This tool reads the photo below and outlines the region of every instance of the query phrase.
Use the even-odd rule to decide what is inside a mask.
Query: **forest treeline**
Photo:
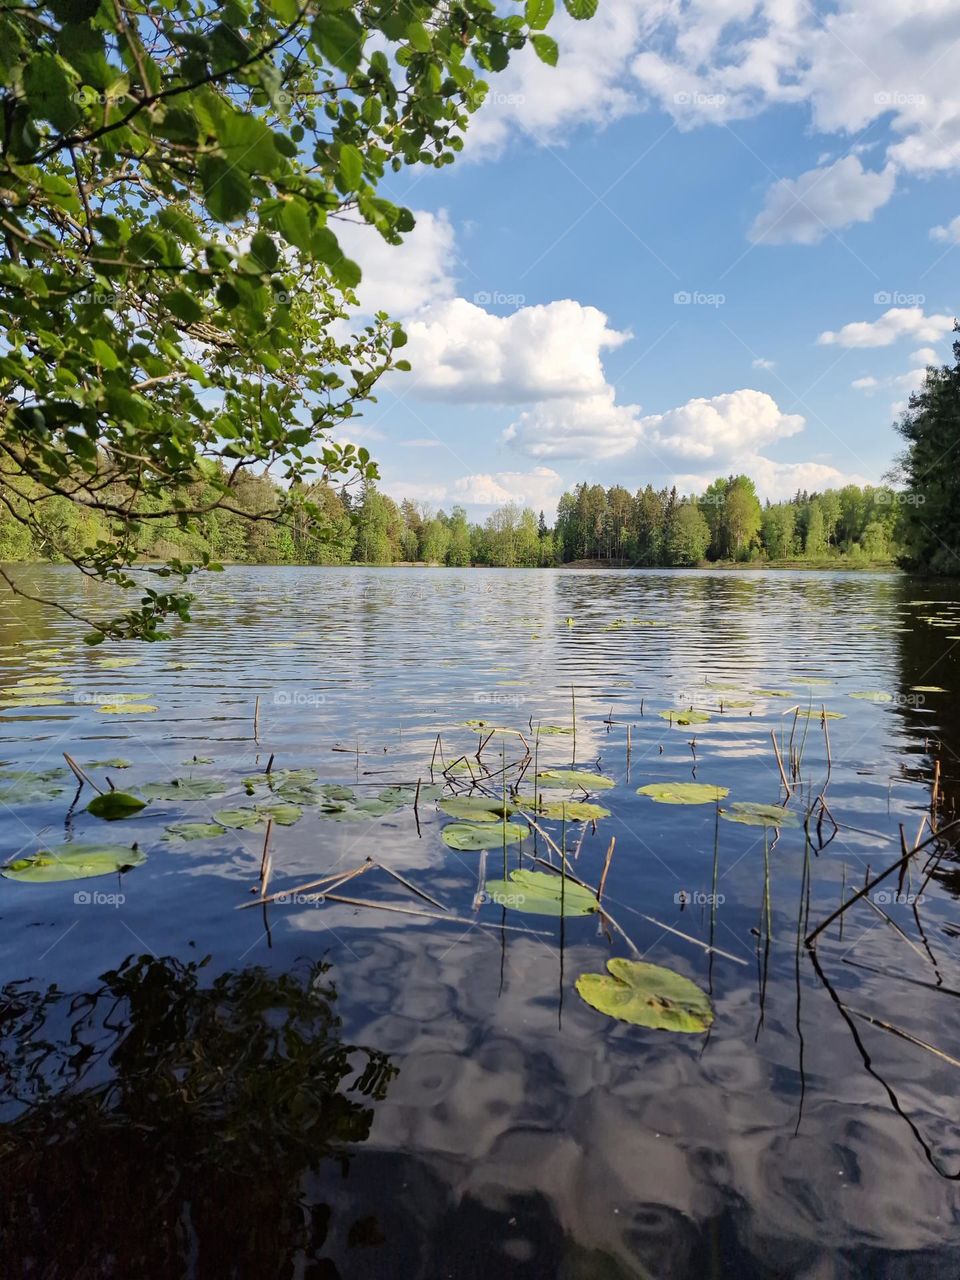
[[[582,483],[560,498],[554,522],[530,508],[506,503],[481,522],[470,522],[463,506],[437,511],[408,500],[397,503],[368,480],[358,491],[322,483],[301,490],[302,507],[267,477],[242,472],[231,482],[229,506],[215,505],[224,477],[135,505],[140,518],[128,535],[136,559],[255,563],[342,564],[427,563],[454,566],[553,566],[590,558],[647,566],[691,566],[710,561],[785,561],[886,563],[898,557],[905,495],[886,487],[849,487],[817,493],[800,492],[786,502],[761,503],[752,480],[743,475],[716,479],[701,496],[648,486],[633,493],[624,487]],[[106,515],[63,496],[27,492],[22,481],[17,491],[0,491],[0,561],[63,560],[75,559],[113,534]],[[150,519],[152,513],[166,510],[176,502],[191,513],[214,507],[182,523],[172,518]],[[114,497],[120,506],[130,497],[119,492]]]

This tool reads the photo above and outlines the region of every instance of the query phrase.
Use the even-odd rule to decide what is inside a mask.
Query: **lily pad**
[[[501,799],[478,796],[468,796],[466,797],[453,797],[441,801],[439,808],[448,816],[473,822],[498,822],[511,815],[514,807],[508,802],[505,807]]]
[[[115,702],[99,706],[98,711],[103,714],[143,714],[155,712],[159,709],[154,704],[131,702]]]
[[[752,802],[734,802],[729,810],[721,809],[721,816],[727,820],[744,825],[767,827],[798,827],[800,824],[798,816],[793,812],[779,806]]]
[[[694,782],[666,782],[648,784],[639,788],[636,794],[646,796],[660,803],[678,805],[691,805],[710,804],[727,797],[729,793],[729,788]]]
[[[12,710],[29,709],[41,707],[54,707],[68,705],[70,699],[39,692],[35,695],[31,695],[25,690],[21,690],[22,695],[15,698],[4,699],[0,704],[0,708]]]
[[[0,874],[6,878],[28,883],[48,883],[98,877],[122,871],[144,863],[147,857],[139,849],[97,845],[64,846],[59,850],[43,850],[24,858],[17,859],[0,869]]]
[[[89,762],[86,768],[101,768],[124,769],[131,767],[131,762],[122,758],[117,757],[108,759]]]
[[[575,732],[572,727],[568,727],[553,725],[539,725],[537,732],[539,736],[548,736],[571,735]]]
[[[141,660],[139,657],[127,656],[110,656],[101,658],[95,660],[97,665],[105,669],[118,669],[130,667],[140,664]]]
[[[580,916],[595,913],[600,907],[594,892],[569,879],[563,880],[559,874],[517,869],[510,873],[509,879],[488,881],[485,886],[488,901],[528,913],[552,916]]]
[[[65,683],[65,679],[60,676],[30,676],[19,679],[16,683],[16,687],[21,690],[26,689],[54,689],[62,687]]]
[[[949,691],[941,686],[914,685],[910,687],[912,692],[929,693],[945,693]],[[954,637],[946,637],[949,639],[956,638]]]
[[[788,690],[768,689],[754,689],[750,691],[754,696],[768,698],[795,698],[797,695],[793,692]]]
[[[63,769],[56,768],[43,771],[22,770],[0,773],[0,803],[10,807],[38,803],[57,798],[66,789],[62,780],[66,774]]]
[[[87,812],[96,817],[109,821],[114,821],[132,815],[145,807],[146,801],[136,796],[116,790],[112,790],[96,796],[87,804]]]
[[[608,974],[584,974],[576,980],[577,992],[585,1002],[598,1011],[612,1017],[638,1026],[687,1033],[697,1033],[707,1030],[713,1022],[713,1012],[709,996],[692,981],[666,968],[645,962],[612,957],[607,963]]]
[[[141,788],[141,793],[149,799],[176,801],[192,801],[211,798],[225,794],[230,785],[222,779],[208,778],[175,778],[166,782],[148,783]]]
[[[205,823],[189,821],[184,821],[170,824],[166,829],[166,837],[171,838],[176,838],[188,841],[220,837],[227,834],[226,828],[217,823]]]
[[[383,802],[401,806],[412,804],[416,794],[416,788],[409,786],[393,786],[381,790],[378,794],[378,799]]]
[[[302,809],[297,805],[289,803],[277,802],[278,803],[257,805],[257,811],[264,816],[270,818],[277,824],[283,826],[289,826],[295,824],[302,815]]]
[[[669,709],[658,712],[659,717],[680,725],[701,724],[710,722],[711,716],[705,712],[687,708],[689,709]]]
[[[615,781],[601,775],[584,771],[559,769],[561,770],[540,770],[536,777],[538,786],[575,788],[580,787],[587,791],[609,789],[615,786]]]
[[[530,833],[526,826],[511,822],[498,823],[453,823],[443,827],[442,840],[448,847],[463,851],[470,851],[501,848],[505,843],[509,845],[518,843]]]
[[[610,811],[599,804],[577,800],[563,800],[540,797],[536,799],[532,796],[521,796],[516,799],[516,808],[521,811],[527,811],[551,820],[565,820],[573,822],[584,821],[594,821],[610,816]]]
[[[870,690],[866,691],[856,691],[849,694],[850,698],[877,703],[888,703],[892,701],[892,696],[889,692],[880,690]]]
[[[236,808],[219,810],[214,813],[214,821],[224,827],[236,829],[245,829],[256,825],[264,820],[263,814],[253,807],[238,807]]]
[[[815,709],[802,709],[797,713],[799,717],[814,720],[847,718],[845,713]]]

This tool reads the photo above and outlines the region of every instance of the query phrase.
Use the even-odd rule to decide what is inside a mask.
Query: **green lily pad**
[[[912,692],[929,693],[947,693],[948,690],[940,686],[915,685],[910,687]],[[947,639],[953,639],[957,637],[947,637]]]
[[[548,787],[566,787],[570,789],[580,787],[587,791],[609,789],[615,786],[614,781],[601,775],[584,771],[559,769],[561,770],[541,770],[537,775],[537,786],[542,785]]]
[[[171,824],[166,829],[166,837],[181,839],[187,841],[220,837],[227,834],[227,829],[217,823],[205,823],[189,821],[183,821]]]
[[[138,849],[97,845],[67,845],[57,851],[43,850],[24,858],[19,858],[0,869],[0,874],[6,878],[28,883],[48,883],[98,877],[122,871],[144,863],[147,857]]]
[[[95,796],[87,806],[87,811],[92,815],[108,821],[114,821],[132,815],[145,807],[146,801],[129,793],[114,790]]]
[[[546,736],[571,735],[575,732],[572,727],[568,727],[553,725],[540,725],[537,730],[538,736]]]
[[[401,807],[413,803],[416,793],[416,788],[409,786],[393,786],[382,789],[378,794],[378,799],[384,803],[389,803]]]
[[[594,821],[610,816],[610,810],[596,803],[577,800],[563,800],[529,796],[519,796],[515,802],[516,809],[529,812],[551,820],[564,820],[573,822],[586,821]]]
[[[788,690],[766,689],[754,689],[749,691],[757,697],[772,698],[793,698],[797,696],[794,692]]]
[[[105,669],[118,669],[130,667],[137,665],[141,662],[141,658],[130,656],[126,657],[120,656],[111,656],[100,658],[95,660],[97,665]]]
[[[14,710],[43,707],[52,707],[68,705],[70,700],[65,697],[52,696],[42,692],[32,696],[25,690],[21,690],[22,695],[15,698],[10,698],[0,701],[0,708]]]
[[[216,797],[224,794],[229,788],[229,784],[222,779],[206,778],[175,778],[166,782],[148,783],[141,788],[142,794],[150,799],[174,801],[192,801]]]
[[[486,883],[485,888],[488,901],[524,912],[552,916],[580,916],[595,913],[600,907],[594,892],[569,879],[563,880],[559,874],[518,869],[511,872],[508,880],[493,880]]]
[[[505,808],[501,799],[478,796],[469,796],[467,797],[454,797],[441,801],[439,808],[448,816],[473,822],[499,822],[513,813],[513,806],[508,802]]]
[[[89,762],[86,768],[101,768],[124,769],[131,767],[131,762],[122,758],[116,757],[114,758]]]
[[[98,706],[98,711],[103,714],[143,714],[155,712],[159,709],[154,704],[130,702],[115,702]]]
[[[815,709],[803,709],[798,712],[798,717],[814,720],[821,719],[835,719],[846,718],[846,714],[834,711],[827,711]]]
[[[216,811],[213,816],[215,822],[224,827],[238,829],[245,829],[256,825],[264,820],[263,814],[253,807],[236,807],[238,808],[225,809]]]
[[[639,788],[636,794],[647,796],[659,803],[678,805],[694,805],[714,803],[727,797],[729,793],[729,788],[694,782],[666,782],[648,784]]]
[[[326,784],[319,788],[320,793],[327,799],[337,801],[346,801],[353,802],[356,798],[356,794],[352,787],[336,784]]]
[[[66,774],[63,769],[55,768],[50,770],[40,771],[21,770],[0,773],[0,803],[10,807],[38,803],[57,798],[66,789],[62,780]]]
[[[711,716],[705,712],[692,709],[669,709],[658,712],[659,717],[680,725],[701,724],[710,722]]]
[[[869,690],[865,691],[850,692],[848,696],[854,699],[863,700],[875,703],[888,703],[892,701],[892,695],[888,692],[880,690]]]
[[[302,815],[302,809],[297,805],[289,803],[277,802],[278,803],[256,805],[258,812],[264,816],[270,818],[278,825],[287,826],[295,824]]]
[[[65,683],[65,679],[60,676],[30,676],[19,679],[16,683],[17,689],[54,689],[62,687]]]
[[[608,974],[584,974],[576,980],[577,992],[585,1002],[598,1011],[612,1017],[638,1026],[687,1033],[697,1033],[707,1030],[713,1022],[713,1012],[709,996],[690,980],[666,968],[645,962],[612,957],[607,963]]]
[[[463,851],[471,851],[500,848],[505,844],[516,844],[529,834],[529,830],[526,826],[511,822],[498,823],[453,823],[443,827],[442,840],[448,847]]]
[[[797,827],[801,824],[796,814],[779,806],[752,802],[734,802],[730,810],[722,809],[721,816],[727,820],[744,825],[767,827]]]

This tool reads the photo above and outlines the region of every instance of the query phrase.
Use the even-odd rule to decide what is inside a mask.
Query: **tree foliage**
[[[363,0],[231,0],[224,6],[193,0],[55,0],[4,7],[0,15],[0,301],[5,339],[0,351],[0,504],[31,538],[93,577],[132,588],[144,530],[157,523],[193,531],[202,516],[247,513],[237,491],[250,474],[271,470],[283,483],[271,490],[275,520],[310,506],[309,484],[319,478],[371,479],[376,473],[365,450],[333,444],[329,432],[355,415],[385,372],[406,367],[397,354],[405,336],[383,313],[347,340],[332,323],[348,316],[361,273],[337,243],[337,219],[364,220],[393,244],[414,226],[412,215],[379,193],[384,176],[405,166],[443,167],[456,159],[469,118],[487,92],[482,73],[500,71],[530,39],[543,61],[556,62],[556,45],[542,31],[554,6],[535,2],[523,13],[500,14],[488,0]],[[174,558],[148,570],[160,580],[144,590],[139,608],[104,624],[92,636],[159,638],[167,615],[187,616],[189,597],[181,587],[195,562]],[[76,507],[83,537],[64,537],[59,525]],[[215,567],[205,548],[195,563]]]

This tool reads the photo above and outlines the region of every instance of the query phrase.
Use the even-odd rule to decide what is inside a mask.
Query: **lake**
[[[960,587],[880,573],[233,568],[204,581],[191,623],[164,644],[84,647],[82,624],[5,596],[0,634],[0,861],[10,866],[45,848],[64,860],[79,846],[119,849],[124,870],[78,880],[1,879],[3,1275],[38,1277],[512,1278],[713,1280],[951,1277],[960,1275],[960,1020],[960,863],[953,829],[853,903],[808,946],[804,938],[874,878],[930,833],[955,819],[960,782]],[[586,1001],[577,982],[618,958],[663,967],[697,986],[701,1026],[678,1031],[623,1021]],[[65,567],[18,567],[24,586],[83,613],[102,606],[102,594]],[[90,814],[63,752],[98,786],[150,798],[147,807],[109,823]],[[482,800],[494,837],[483,850],[451,847],[449,831]],[[698,804],[671,804],[638,788],[690,781],[729,792]],[[564,895],[546,904],[493,887],[537,871]],[[514,784],[545,808],[517,844]],[[297,886],[356,869],[324,899]],[[269,816],[269,893],[287,900],[257,903]],[[594,893],[606,868],[601,911],[561,914]],[[678,1000],[658,991],[644,1013],[675,1014]],[[610,811],[591,823],[567,817],[582,802]],[[748,806],[783,804],[782,822]]]

